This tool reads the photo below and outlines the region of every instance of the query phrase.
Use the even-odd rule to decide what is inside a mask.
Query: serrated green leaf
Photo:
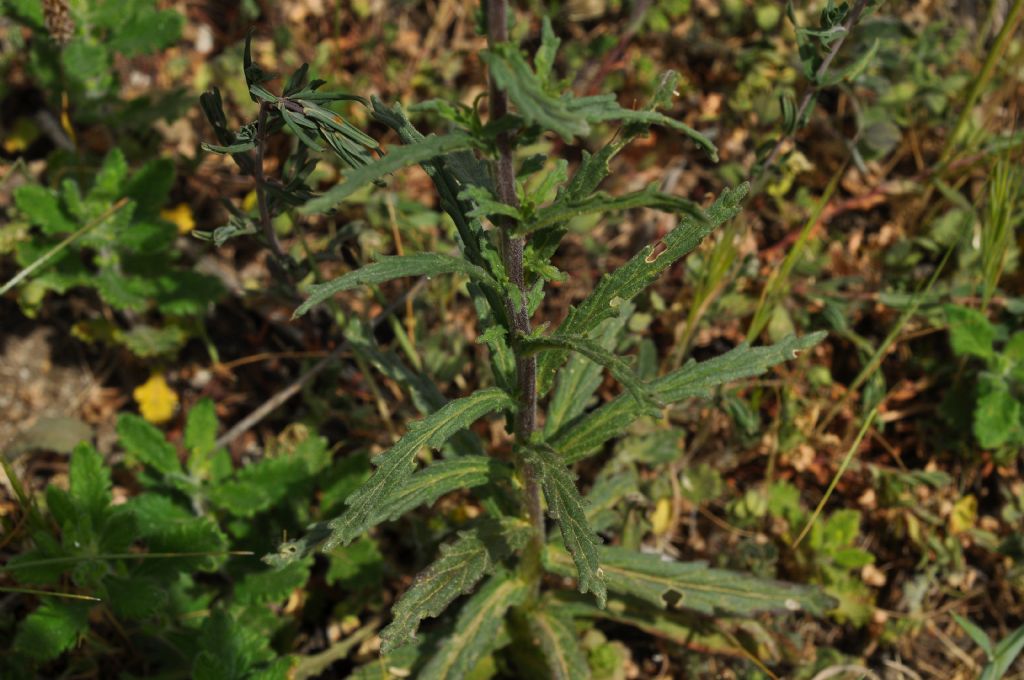
[[[711,231],[738,214],[743,200],[749,190],[749,185],[743,184],[734,189],[724,191],[706,212],[707,221],[702,223],[684,216],[678,226],[660,240],[657,251],[654,245],[646,246],[626,263],[611,273],[604,275],[591,295],[578,306],[571,308],[567,317],[554,334],[560,336],[586,336],[604,319],[616,316],[620,303],[630,300],[645,289],[675,262],[698,246]],[[565,359],[564,352],[549,352],[542,357],[538,366],[539,391],[542,395],[549,390],[554,371]]]
[[[212,452],[215,446],[218,423],[214,402],[209,398],[203,398],[190,409],[186,421],[184,436],[184,444],[194,455],[202,457]]]
[[[137,357],[144,358],[163,356],[173,354],[182,348],[188,340],[188,332],[176,325],[169,325],[162,327],[157,327],[147,324],[138,324],[125,331],[119,331],[116,335],[116,339]]]
[[[198,571],[212,572],[217,570],[226,558],[224,554],[228,549],[228,541],[226,536],[212,519],[192,516],[187,519],[173,523],[162,522],[143,537],[148,539],[146,544],[152,553],[177,553],[182,555],[177,557],[147,560],[139,567],[137,573],[155,578],[163,582],[170,578],[176,578],[177,574]],[[209,553],[200,555],[195,553]]]
[[[159,215],[161,208],[166,204],[174,179],[174,162],[168,158],[159,158],[150,161],[132,175],[130,179],[126,182],[122,191],[122,195],[132,200],[137,206],[133,217],[140,220],[152,219]]]
[[[760,578],[744,573],[711,568],[702,562],[683,563],[663,560],[659,555],[648,554],[624,548],[602,546],[598,550],[608,588],[614,592],[632,596],[662,608],[676,606],[693,610],[709,615],[725,613],[747,615],[767,611],[806,611],[819,616],[834,604],[831,598],[815,588]],[[548,545],[545,551],[545,565],[554,572],[566,576],[575,575],[570,555],[557,546]]]
[[[971,355],[986,359],[993,357],[996,330],[983,313],[975,309],[954,305],[946,305],[945,310],[949,323],[950,342],[953,350],[957,355]]]
[[[419,506],[432,504],[441,496],[456,490],[473,488],[510,476],[510,468],[501,462],[487,456],[463,456],[458,458],[431,464],[413,474],[389,499],[387,503],[380,506],[370,520],[371,526],[387,521],[392,521]]]
[[[87,193],[87,201],[106,202],[112,202],[120,195],[128,173],[128,165],[123,153],[118,147],[114,147],[106,156],[95,178],[93,185]]]
[[[380,159],[348,172],[344,180],[322,195],[307,202],[300,208],[300,213],[307,214],[329,211],[359,188],[386,175],[402,168],[432,160],[454,151],[467,150],[474,147],[474,141],[468,134],[457,131],[443,136],[426,137],[421,141],[394,149]]]
[[[111,577],[104,579],[106,594],[105,600],[117,616],[132,620],[140,620],[153,616],[166,607],[168,599],[166,584],[151,578],[142,578],[134,575],[128,578]]]
[[[585,135],[591,130],[585,118],[570,111],[567,99],[553,96],[547,92],[516,46],[505,43],[479,53],[488,68],[488,74],[515,105],[519,114],[529,123],[536,123],[562,137],[568,143],[576,136]]]
[[[529,448],[526,454],[537,471],[548,507],[548,512],[558,523],[565,546],[575,563],[578,580],[578,588],[581,593],[593,592],[600,606],[604,606],[607,598],[607,592],[597,550],[600,539],[589,525],[584,508],[584,502],[577,489],[574,476],[551,449],[542,446]]]
[[[497,284],[487,271],[461,258],[435,253],[419,253],[410,255],[381,257],[378,261],[364,266],[329,282],[311,286],[309,296],[294,312],[293,319],[301,316],[314,306],[321,303],[338,293],[364,285],[374,284],[408,276],[430,276],[444,274],[460,273],[478,281],[496,288]]]
[[[973,428],[974,434],[982,448],[995,450],[1014,439],[1014,434],[1020,432],[1024,421],[1021,402],[1016,399],[1006,383],[1001,380],[994,379],[984,381],[985,387],[975,406]]]
[[[38,662],[45,662],[53,659],[76,644],[79,637],[85,633],[88,628],[88,612],[92,606],[83,603],[48,599],[26,617],[19,626],[12,645],[13,651],[24,655]]]
[[[412,476],[416,455],[424,445],[436,450],[456,432],[471,425],[481,417],[491,412],[515,409],[516,403],[508,394],[496,387],[478,391],[470,396],[452,401],[433,413],[420,420],[411,423],[406,434],[391,448],[372,460],[377,469],[367,482],[347,499],[347,511],[329,523],[332,533],[323,550],[328,550],[338,545],[346,544],[370,527],[382,508],[401,490],[401,486]]]
[[[553,680],[585,680],[591,677],[590,668],[571,622],[556,614],[551,609],[542,607],[531,612],[528,618],[529,629],[534,639],[539,645]]]
[[[687,199],[662,192],[657,189],[657,184],[653,184],[642,190],[620,196],[612,196],[598,192],[580,200],[571,200],[567,197],[560,198],[553,203],[538,210],[535,216],[519,233],[530,233],[549,226],[562,223],[583,215],[597,213],[603,214],[637,208],[648,208],[691,217],[698,222],[705,222],[705,216],[699,205]]]
[[[199,635],[200,651],[195,660],[191,676],[197,680],[241,680],[251,677],[258,666],[272,661],[275,657],[268,638],[219,608],[204,623]]]
[[[111,484],[109,469],[104,466],[102,457],[90,444],[83,442],[76,446],[71,457],[69,473],[70,497],[80,512],[90,517],[94,527],[99,528],[111,500],[110,488]]]
[[[116,427],[122,447],[135,459],[165,475],[170,475],[182,472],[175,447],[167,442],[163,434],[154,426],[135,414],[123,413],[118,418]]]
[[[331,462],[326,440],[321,437],[310,437],[298,445],[294,451],[272,458],[267,458],[239,469],[233,476],[209,489],[208,496],[213,504],[239,517],[250,517],[273,506],[290,495],[296,494],[298,485],[311,484],[316,475]]]
[[[818,344],[826,335],[823,331],[799,338],[792,336],[775,345],[753,348],[741,345],[718,357],[699,363],[691,361],[678,370],[651,382],[650,387],[664,403],[673,403],[686,398],[707,396],[712,388],[727,382],[760,375],[773,366],[794,358],[797,353]],[[610,439],[619,435],[642,414],[631,397],[620,396],[578,420],[564,427],[549,440],[550,445],[558,451],[563,461],[568,464],[584,458]]]
[[[478,661],[493,649],[494,643],[508,609],[523,602],[528,592],[527,585],[508,573],[500,573],[491,577],[485,585],[467,601],[462,608],[451,636],[442,641],[440,648],[417,676],[422,680],[453,680],[464,678],[475,666]]]
[[[266,569],[253,573],[247,574],[236,586],[234,592],[235,598],[238,602],[246,604],[264,604],[283,601],[297,588],[302,587],[309,578],[309,574],[313,561],[310,556],[305,559],[296,561],[280,569]]]
[[[625,387],[635,401],[638,408],[645,409],[649,412],[660,405],[650,386],[642,381],[632,368],[621,358],[608,351],[597,342],[584,337],[558,334],[551,336],[542,336],[518,339],[518,343],[527,355],[546,349],[552,349],[560,352],[571,351],[582,355],[593,362],[605,368]],[[657,416],[657,410],[652,413]]]
[[[392,610],[393,621],[381,632],[382,652],[386,653],[413,640],[420,622],[425,618],[439,616],[456,597],[469,593],[480,579],[492,572],[501,561],[524,543],[530,531],[529,527],[520,523],[506,527],[491,522],[460,533],[456,542],[441,547],[439,558],[417,577],[413,584],[402,596]]]
[[[38,226],[45,234],[58,234],[71,233],[78,228],[77,223],[64,214],[58,202],[57,196],[50,190],[37,184],[29,184],[18,187],[14,192],[14,201],[19,210],[27,216],[32,223]]]
[[[329,565],[323,580],[329,585],[338,585],[348,591],[367,591],[372,592],[381,588],[386,567],[384,559],[376,541],[367,537],[361,537],[348,546],[335,549],[328,553]]]

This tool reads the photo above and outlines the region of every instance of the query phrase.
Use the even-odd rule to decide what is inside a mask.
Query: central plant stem
[[[524,269],[525,238],[513,235],[513,225],[507,220],[499,220],[500,243],[504,266],[510,279],[518,290],[518,300],[511,296],[506,299],[506,306],[515,334],[525,336],[531,332],[531,324],[528,310]],[[517,388],[519,406],[515,423],[516,444],[526,446],[536,429],[537,409],[537,357],[516,352]],[[536,471],[528,462],[520,459],[519,465],[524,481],[527,513],[535,529],[533,541],[527,550],[526,559],[533,564],[524,565],[529,570],[536,569],[539,574],[539,560],[545,537],[544,520]],[[502,132],[497,138],[496,188],[499,200],[506,204],[518,207],[513,156],[513,141],[509,132]],[[487,0],[487,31],[488,43],[491,48],[508,41],[508,13],[507,0]],[[508,110],[508,98],[491,77],[489,86],[490,120],[495,121],[505,116]]]

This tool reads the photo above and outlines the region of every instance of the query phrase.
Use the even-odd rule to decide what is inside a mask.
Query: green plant
[[[164,50],[179,40],[184,17],[174,10],[160,10],[152,0],[133,0],[124,3],[93,0],[85,2],[4,0],[4,15],[31,30],[4,31],[13,48],[0,66],[4,72],[21,70],[23,85],[42,99],[40,106],[18,118],[27,132],[11,149],[31,159],[47,151],[46,175],[38,183],[33,177],[13,191],[15,211],[0,233],[0,254],[12,253],[22,271],[0,286],[0,295],[21,285],[18,301],[26,316],[36,316],[50,293],[65,295],[73,289],[93,289],[109,313],[76,320],[72,333],[82,340],[124,346],[139,357],[173,357],[189,338],[203,335],[202,316],[223,291],[217,279],[188,270],[174,246],[179,230],[165,212],[175,180],[175,164],[170,158],[157,158],[155,121],[176,118],[184,109],[183,89],[175,89],[153,96],[126,97],[117,61]],[[6,103],[24,97],[4,86],[0,93]],[[5,182],[18,178],[15,165]],[[78,139],[88,132],[92,140]],[[47,142],[33,146],[37,138]]]
[[[278,183],[280,211],[297,204],[300,216],[333,210],[361,188],[407,166],[421,165],[433,181],[442,207],[456,230],[460,253],[425,252],[381,258],[333,280],[312,285],[294,316],[301,316],[341,292],[405,277],[462,276],[479,315],[480,339],[490,350],[492,372],[471,395],[447,401],[428,378],[376,349],[357,323],[345,326],[349,341],[378,369],[408,388],[422,415],[392,447],[373,459],[375,472],[346,498],[344,512],[315,523],[304,537],[285,542],[264,561],[284,570],[318,550],[329,552],[357,540],[371,528],[459,489],[472,489],[486,513],[464,527],[394,605],[391,622],[381,633],[386,668],[404,668],[420,677],[463,677],[502,647],[508,660],[526,669],[543,657],[548,672],[558,677],[584,677],[589,674],[572,621],[557,606],[559,595],[544,574],[575,577],[579,591],[595,598],[578,606],[599,613],[614,595],[623,620],[639,620],[677,603],[706,615],[801,610],[820,614],[830,600],[811,589],[690,563],[673,562],[622,546],[603,546],[568,466],[595,454],[639,417],[655,415],[686,399],[707,395],[721,383],[759,374],[820,342],[822,333],[757,349],[743,345],[715,359],[686,365],[659,378],[645,377],[600,334],[636,297],[715,228],[738,213],[747,186],[725,191],[708,210],[652,187],[615,197],[598,190],[611,171],[610,162],[627,144],[657,125],[680,131],[716,158],[715,146],[702,135],[657,110],[670,106],[677,76],[665,73],[647,107],[622,108],[611,94],[579,98],[566,91],[552,69],[559,41],[546,21],[532,66],[508,39],[506,6],[501,1],[488,3],[484,18],[490,47],[480,54],[491,79],[486,122],[479,107],[433,100],[412,109],[441,116],[451,128],[446,134],[423,136],[400,108],[370,98],[373,119],[396,132],[403,144],[374,159],[363,150],[379,148],[359,137],[358,155],[343,180],[323,194],[310,198],[304,181]],[[545,282],[566,277],[550,262],[570,220],[580,215],[649,206],[679,215],[680,225],[611,274],[551,332],[532,328],[531,317],[543,299]],[[296,155],[338,134],[356,141],[332,116],[317,113],[300,100],[315,97],[315,86],[297,93],[306,72],[301,68],[278,97],[259,85],[264,78],[246,51],[246,79],[260,108],[257,120],[236,133],[227,130],[215,93],[202,100],[222,144],[210,150],[231,154],[260,181],[262,143],[271,132],[286,128],[297,140]],[[542,140],[548,130],[566,142],[588,137],[609,121],[620,124],[617,134],[571,173],[565,159],[549,164],[543,156],[517,157],[516,149]],[[512,454],[487,456],[470,426],[490,414],[503,415]],[[444,636],[415,640],[421,620],[441,615],[461,596],[470,593]],[[588,407],[605,370],[625,388],[622,395],[589,411]],[[420,467],[416,458],[423,449],[446,451],[444,459]],[[267,229],[233,228],[229,235],[258,232],[284,262]],[[547,536],[543,504],[559,527],[559,535]],[[308,261],[292,270],[303,277],[315,264]],[[550,394],[544,425],[537,405]],[[261,209],[264,227],[274,211]],[[527,651],[539,647],[541,658]]]
[[[954,613],[953,617],[957,623],[980,648],[984,651],[989,663],[982,671],[979,680],[994,680],[1005,677],[1010,670],[1014,662],[1024,648],[1024,627],[1018,628],[994,645],[988,635],[976,624],[969,619]]]
[[[1000,324],[994,324],[980,311],[956,305],[947,305],[945,309],[949,324],[950,343],[955,354],[962,357],[980,359],[985,367],[978,373],[974,394],[972,420],[975,439],[982,448],[1001,451],[1004,456],[1011,455],[1024,445],[1024,331],[1015,331]]]
[[[178,227],[160,216],[175,175],[171,160],[153,160],[132,174],[120,149],[113,149],[104,160],[88,189],[72,178],[64,178],[58,191],[39,184],[25,184],[14,191],[14,202],[30,228],[15,246],[15,260],[24,269],[0,289],[4,293],[26,279],[18,300],[25,314],[35,315],[49,292],[64,294],[77,287],[95,290],[101,300],[122,315],[120,321],[96,317],[78,322],[73,331],[80,339],[121,344],[142,358],[176,353],[188,338],[202,332],[198,325],[208,306],[220,296],[223,287],[216,279],[178,266],[172,245],[178,234]]]
[[[265,571],[255,560],[234,558],[265,549],[267,537],[309,521],[308,506],[302,501],[318,487],[328,496],[359,479],[363,470],[352,466],[324,478],[331,457],[324,438],[301,434],[260,460],[235,470],[227,451],[214,445],[218,424],[212,400],[202,400],[189,411],[184,433],[185,466],[180,462],[178,449],[157,429],[134,414],[121,414],[116,426],[128,471],[135,471],[141,490],[124,503],[112,503],[111,468],[88,442],[80,443],[71,455],[68,490],[49,485],[42,508],[25,494],[11,465],[4,460],[5,470],[20,500],[23,524],[4,523],[5,540],[18,539],[23,548],[0,569],[18,585],[2,590],[42,595],[42,605],[15,620],[4,619],[0,633],[10,644],[4,651],[4,678],[36,678],[65,652],[68,670],[102,675],[116,667],[127,674],[206,678],[284,678],[297,660],[274,652],[272,638],[290,635],[295,623],[266,608],[306,582],[312,561],[301,559],[282,571]]]

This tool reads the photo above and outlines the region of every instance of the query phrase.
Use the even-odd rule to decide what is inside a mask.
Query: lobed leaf
[[[424,138],[420,141],[397,148],[375,161],[357,168],[346,174],[346,179],[323,194],[305,203],[299,210],[304,214],[325,212],[335,207],[343,200],[363,186],[399,169],[432,160],[454,151],[471,149],[475,145],[472,137],[462,131],[456,131],[443,136],[432,136]]]
[[[831,598],[815,588],[756,577],[746,573],[710,568],[703,562],[686,562],[665,561],[660,555],[643,553],[620,547],[603,547],[599,550],[602,567],[610,590],[635,597],[664,609],[677,606],[711,615],[724,613],[746,615],[769,611],[806,611],[820,616],[834,604]],[[546,567],[559,574],[571,577],[573,573],[571,556],[556,546],[548,545],[544,555]]]
[[[76,446],[71,456],[69,472],[70,497],[79,512],[91,518],[93,528],[101,527],[111,499],[111,483],[109,467],[104,466],[102,456],[88,442],[82,442]]]
[[[125,450],[139,461],[165,475],[170,475],[181,472],[181,465],[174,446],[167,442],[160,430],[137,415],[125,413],[118,417],[116,428],[121,444]]]
[[[234,595],[237,602],[245,604],[266,604],[286,600],[295,589],[300,588],[307,582],[313,561],[310,556],[305,559],[296,561],[281,569],[266,569],[248,574],[235,586]]]
[[[591,677],[590,668],[571,622],[556,614],[549,607],[540,607],[531,612],[528,620],[529,630],[539,645],[553,680],[585,680]]]
[[[283,455],[267,458],[241,468],[229,478],[209,489],[208,496],[214,505],[238,517],[250,517],[273,506],[297,491],[296,487],[309,482],[331,462],[325,438],[319,437],[310,437],[298,445],[293,452]]]
[[[520,604],[525,600],[529,589],[525,583],[507,572],[501,572],[491,577],[483,587],[467,601],[461,610],[452,634],[442,642],[441,647],[417,676],[422,680],[444,680],[462,678],[472,671],[478,661],[492,650],[506,613],[510,607]]]
[[[36,661],[41,662],[52,660],[68,649],[75,645],[79,637],[85,634],[88,629],[88,614],[91,606],[82,602],[48,599],[34,611],[26,616],[19,626],[12,645],[12,651],[25,655]]]
[[[597,547],[601,540],[590,527],[584,508],[584,503],[576,486],[574,476],[550,448],[539,446],[528,449],[526,454],[538,473],[550,514],[559,524],[564,544],[575,562],[580,593],[592,592],[597,599],[600,606],[605,606],[607,592],[599,562]]]
[[[386,653],[413,640],[421,619],[439,616],[456,597],[469,593],[479,580],[494,570],[500,562],[525,541],[530,529],[520,522],[506,527],[492,521],[461,533],[455,542],[441,547],[441,556],[416,578],[415,582],[400,598],[392,611],[393,621],[381,632],[382,652]]]
[[[293,318],[301,317],[314,306],[321,303],[334,295],[360,286],[379,283],[402,277],[415,276],[428,276],[441,274],[462,273],[477,281],[496,287],[498,285],[486,270],[469,262],[462,258],[435,253],[418,253],[410,255],[381,257],[378,261],[362,267],[331,281],[311,286],[309,297],[294,311]]]
[[[410,424],[408,432],[393,447],[376,457],[373,462],[378,467],[368,481],[347,499],[347,510],[339,517],[329,522],[332,536],[325,542],[324,551],[348,543],[358,535],[372,526],[375,519],[380,516],[381,509],[391,502],[412,475],[416,454],[425,446],[437,449],[456,432],[469,426],[482,416],[492,412],[516,409],[515,401],[505,392],[497,388],[489,388],[450,402],[425,418]]]
[[[814,346],[824,339],[826,332],[816,332],[800,338],[791,336],[772,346],[752,348],[743,344],[718,357],[699,363],[691,361],[678,370],[651,382],[650,386],[656,396],[666,403],[673,403],[689,397],[707,396],[714,387],[735,380],[761,375],[773,366],[795,358],[798,352]],[[565,463],[572,463],[585,457],[610,439],[621,434],[626,427],[643,414],[633,399],[620,396],[578,420],[564,427],[549,440],[549,444],[557,450]]]
[[[586,336],[604,319],[616,316],[620,303],[630,300],[649,286],[675,262],[697,247],[711,231],[738,214],[741,203],[749,191],[749,185],[745,183],[732,190],[726,189],[706,212],[707,221],[702,222],[686,217],[682,218],[679,225],[665,236],[658,244],[646,246],[625,264],[609,274],[604,275],[591,295],[578,306],[571,308],[567,317],[554,334],[558,336]],[[564,361],[564,352],[549,352],[542,357],[538,367],[539,390],[542,395],[549,389],[555,369]]]

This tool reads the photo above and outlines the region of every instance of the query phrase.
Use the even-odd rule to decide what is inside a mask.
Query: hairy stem
[[[524,268],[525,239],[511,235],[512,225],[501,219],[499,226],[503,261],[510,279],[519,290],[518,301],[511,296],[505,300],[508,313],[516,335],[528,335],[531,330],[527,301]],[[517,386],[519,406],[515,424],[516,443],[526,445],[537,427],[537,366],[536,357],[516,352]],[[526,573],[536,571],[539,575],[539,557],[545,538],[545,528],[537,473],[529,463],[520,460],[519,466],[524,480],[527,511],[531,523],[535,529],[534,539],[527,551]],[[496,178],[498,198],[506,204],[518,206],[513,158],[513,142],[510,133],[506,132],[497,136],[497,157]],[[508,40],[508,11],[507,0],[488,0],[487,11],[488,44],[492,47]],[[492,121],[502,118],[508,111],[508,97],[491,79],[489,87],[490,117]]]

